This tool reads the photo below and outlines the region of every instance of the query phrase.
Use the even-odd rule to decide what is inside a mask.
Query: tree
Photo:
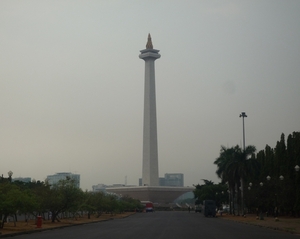
[[[17,212],[25,213],[31,211],[36,205],[36,201],[35,197],[31,194],[29,190],[24,190],[22,191],[18,186],[10,182],[0,183],[0,214],[2,222],[0,225],[0,228],[3,228],[6,220],[9,215],[13,216],[15,225],[16,225],[16,216],[15,216]]]
[[[243,191],[244,179],[250,175],[255,172],[258,167],[258,163],[255,159],[255,155],[254,154],[256,150],[255,146],[247,146],[244,151],[238,146],[227,148],[221,145],[220,155],[214,162],[218,167],[217,172],[216,170],[217,175],[221,178],[223,183],[227,182],[230,189],[232,201],[237,201],[237,196],[232,192],[238,192],[239,185],[241,185],[241,190],[242,212],[243,210]],[[232,208],[229,209],[232,211]],[[234,213],[234,206],[233,211]]]
[[[143,206],[139,200],[131,198],[132,197],[126,196],[124,196],[119,199],[119,208],[120,212],[129,211],[137,210],[141,210],[143,207]]]
[[[77,187],[76,186],[76,182],[72,179],[67,177],[66,180],[60,180],[57,184],[53,185],[50,191],[46,200],[46,204],[51,212],[52,216],[52,222],[55,222],[55,220],[59,221],[58,216],[60,213],[67,212],[74,212],[78,211],[78,210],[82,204],[83,197],[83,193],[82,190]]]
[[[300,172],[294,170],[296,165],[300,166],[300,132],[293,132],[293,134],[288,136],[287,143],[287,157],[289,161],[289,175],[293,176],[292,178],[292,182],[291,182],[294,186],[295,190],[291,190],[294,192],[294,197],[289,197],[291,198],[295,198],[294,202],[289,202],[294,205],[293,209],[299,217],[300,211],[300,195],[299,184],[300,186],[299,178],[299,174]]]
[[[217,203],[216,204],[217,207],[221,207],[223,203],[228,203],[228,197],[227,188],[226,184],[221,183],[217,184],[215,184],[211,181],[204,179],[203,180],[205,184],[203,185],[193,185],[195,186],[195,190],[193,192],[196,199],[196,204],[201,204],[205,200],[213,200]]]
[[[108,202],[107,202],[105,194],[102,192],[98,192],[94,194],[93,205],[95,208],[97,213],[97,217],[101,216],[101,215],[105,210],[106,212]]]
[[[88,212],[88,217],[90,220],[90,216],[96,211],[95,194],[96,193],[85,191],[83,194],[83,201],[81,206],[80,209],[85,211]]]

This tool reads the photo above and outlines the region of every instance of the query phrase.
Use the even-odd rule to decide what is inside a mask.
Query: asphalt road
[[[139,213],[123,219],[117,219],[104,222],[88,224],[60,229],[49,230],[27,235],[20,235],[13,238],[32,239],[51,239],[55,238],[90,239],[113,239],[117,238],[128,239],[170,239],[185,239],[187,238],[192,239],[196,238],[211,239],[254,239],[264,239],[268,238],[277,239],[285,239],[300,238],[299,236],[269,229],[245,224],[219,218],[205,218],[202,214],[191,212],[155,212],[153,213]]]

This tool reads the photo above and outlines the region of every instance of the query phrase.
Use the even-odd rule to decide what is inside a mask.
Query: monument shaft
[[[145,77],[144,100],[144,117],[143,140],[143,160],[142,181],[142,185],[147,186],[159,186],[158,163],[157,131],[156,104],[155,81],[155,60],[160,58],[159,50],[153,49],[151,38],[149,33],[146,49],[141,51],[139,57],[145,61]]]

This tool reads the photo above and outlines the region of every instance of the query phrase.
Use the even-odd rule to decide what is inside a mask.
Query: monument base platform
[[[106,189],[107,192],[115,193],[124,196],[128,196],[141,201],[150,201],[154,203],[161,203],[166,204],[174,202],[177,198],[184,194],[188,192],[191,192],[195,189],[191,187],[175,187],[153,186],[145,186],[133,187],[129,187],[123,186],[125,187],[107,188]]]

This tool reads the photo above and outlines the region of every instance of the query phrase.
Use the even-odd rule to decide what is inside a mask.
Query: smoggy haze
[[[255,145],[259,151],[267,144],[274,148],[282,133],[288,134],[299,130],[300,109],[300,23],[300,1],[261,0],[257,1],[177,1],[173,0],[159,1],[90,1],[67,0],[63,1],[31,1],[1,0],[0,5],[0,155],[0,174],[6,175],[10,169],[14,172],[13,177],[31,177],[42,181],[50,174],[65,171],[81,174],[81,188],[88,189],[97,183],[123,183],[127,175],[127,183],[137,185],[142,172],[144,61],[139,58],[140,50],[145,49],[148,33],[151,33],[154,48],[160,50],[161,58],[156,61],[156,89],[159,171],[160,177],[167,173],[184,173],[186,186],[202,183],[201,178],[218,182],[214,160],[218,157],[221,144],[227,146],[242,145],[242,120],[238,115],[244,110],[248,116],[245,120],[246,144]]]

